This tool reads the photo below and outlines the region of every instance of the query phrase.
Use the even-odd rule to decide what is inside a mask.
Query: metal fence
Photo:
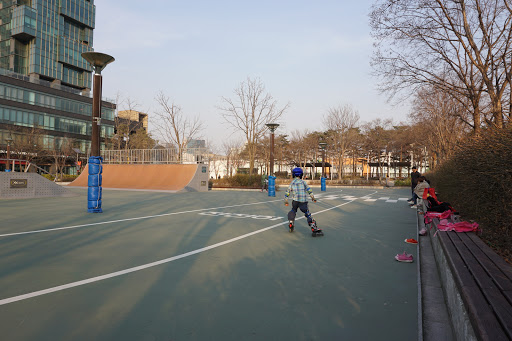
[[[175,149],[138,149],[116,150],[104,150],[101,152],[104,164],[179,164],[208,163],[208,154],[206,148],[186,148],[181,154]]]

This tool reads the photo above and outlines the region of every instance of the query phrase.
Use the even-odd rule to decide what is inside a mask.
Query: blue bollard
[[[268,179],[268,196],[274,197],[276,196],[275,191],[275,181],[276,177],[274,176],[269,176]]]
[[[102,179],[102,157],[96,156],[89,157],[88,178],[88,212],[95,213],[103,213],[101,206],[102,202],[102,189],[101,185]]]
[[[321,191],[326,191],[326,179],[325,177],[321,177]]]

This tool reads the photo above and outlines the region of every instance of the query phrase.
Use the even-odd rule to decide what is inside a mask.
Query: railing
[[[101,152],[104,164],[161,164],[184,163],[208,163],[208,154],[206,148],[186,148],[180,155],[176,149],[138,149],[116,150],[104,150]]]
[[[51,175],[52,175],[51,173],[38,166],[34,164],[29,162],[27,167],[26,167],[24,172],[28,172],[28,171],[30,167],[34,167],[35,168],[41,172]],[[57,176],[55,176],[55,179],[57,179]]]
[[[12,172],[14,172],[15,166],[19,165],[21,169],[22,164],[26,168],[22,171],[26,173],[27,173],[30,167],[34,167],[35,168],[41,172],[52,175],[51,173],[38,166],[34,164],[29,161],[21,159],[15,159],[9,158],[11,159],[4,158],[0,158],[0,162],[4,164],[4,161],[11,171]]]

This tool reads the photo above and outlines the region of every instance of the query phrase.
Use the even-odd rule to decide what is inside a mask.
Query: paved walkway
[[[312,238],[304,218],[297,219],[295,233],[289,234],[285,219],[287,210],[281,198],[269,198],[266,193],[229,191],[175,194],[103,190],[103,214],[86,213],[86,190],[74,189],[81,196],[70,198],[37,199],[2,201],[0,208],[0,328],[4,340],[365,340],[414,340],[418,338],[418,297],[416,264],[395,262],[394,255],[405,250],[417,257],[416,246],[404,243],[404,239],[416,237],[415,212],[406,205],[409,189],[347,189],[333,188],[319,196],[319,201],[309,205],[313,215],[325,233],[324,237]]]

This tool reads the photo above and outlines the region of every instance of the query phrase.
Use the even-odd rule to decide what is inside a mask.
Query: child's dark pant
[[[302,211],[307,219],[308,223],[312,223],[312,218],[308,208],[308,202],[304,202],[292,201],[292,208],[290,212],[289,210],[288,216],[288,220],[290,221],[294,221],[298,210],[299,209]]]

